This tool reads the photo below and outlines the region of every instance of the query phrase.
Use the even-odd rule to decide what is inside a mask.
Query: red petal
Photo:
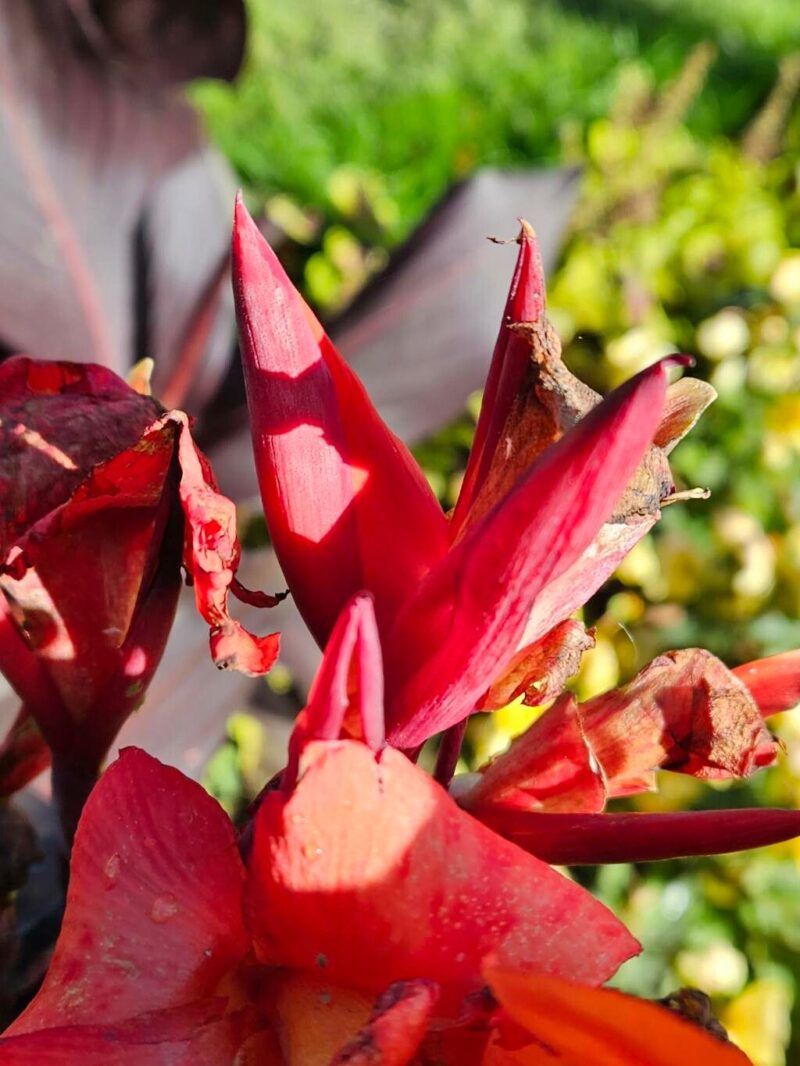
[[[299,609],[319,643],[323,646],[345,601],[362,588],[375,595],[377,617],[383,632],[397,609],[435,561],[446,551],[449,537],[447,521],[422,474],[406,447],[385,427],[362,387],[289,281],[240,200],[237,204],[233,243],[234,285],[255,453],[264,508],[273,545]]]
[[[702,649],[687,649],[658,656],[627,685],[592,699],[579,708],[586,736],[607,778],[610,796],[625,795],[638,790],[638,782],[658,767],[706,778],[743,777],[774,761],[778,750],[744,684],[720,660]]]
[[[244,872],[229,819],[200,786],[137,749],[126,749],[100,780],[85,806],[73,847],[66,914],[48,973],[36,998],[8,1030],[9,1036],[62,1025],[109,1025],[144,1012],[177,1006],[212,994],[221,978],[236,966],[249,946],[240,915]]]
[[[411,748],[469,714],[498,672],[498,666],[507,666],[519,645],[532,604],[541,591],[582,554],[612,511],[647,448],[659,422],[670,360],[664,360],[637,375],[594,408],[579,424],[545,452],[513,490],[469,531],[427,578],[397,620],[387,643],[387,688],[394,694],[388,708],[388,739],[397,747]]]
[[[254,1029],[254,1017],[250,1011],[224,1015],[225,1001],[220,999],[169,1010],[153,1012],[116,1024],[60,1026],[22,1035],[0,1038],[0,1059],[5,1066],[88,1066],[231,1066],[242,1044]],[[283,1066],[278,1056],[270,1060],[258,1059],[260,1066]]]
[[[601,812],[606,802],[606,790],[602,772],[586,740],[574,697],[566,693],[521,736],[514,741],[509,751],[496,758],[487,768],[474,788],[460,800],[461,805],[481,819],[483,809],[499,804],[506,808],[511,806],[529,810],[588,812]]]
[[[486,976],[495,995],[514,1020],[530,1033],[535,1042],[508,1057],[488,1058],[488,1064],[513,1063],[519,1066],[673,1066],[677,1063],[708,1066],[748,1066],[749,1061],[739,1049],[706,1032],[662,1006],[608,989],[593,989],[549,977],[539,977],[503,966],[492,965],[486,967]]]
[[[381,996],[370,1021],[331,1061],[330,1066],[404,1066],[411,1062],[424,1037],[438,997],[438,989],[433,983],[421,980],[397,983]]]
[[[547,862],[560,865],[650,861],[710,854],[719,854],[764,846],[800,836],[800,811],[758,808],[754,809],[653,813],[557,814],[519,811],[496,806],[475,812],[492,829],[525,850]]]
[[[535,234],[527,222],[523,221],[518,241],[520,249],[490,367],[473,444],[451,524],[451,536],[455,539],[464,524],[469,510],[487,475],[513,403],[523,383],[530,364],[531,348],[528,339],[508,327],[514,323],[534,323],[538,321],[545,308],[545,286],[541,259]]]
[[[384,746],[383,715],[383,678],[381,652],[372,599],[368,594],[361,593],[351,599],[337,621],[325,650],[321,665],[310,691],[306,708],[299,714],[289,745],[289,760],[283,779],[284,791],[290,791],[294,786],[302,752],[309,740],[336,740],[342,735],[363,740],[375,753]]]
[[[328,979],[376,994],[395,981],[424,977],[441,984],[443,1001],[452,1006],[481,985],[480,960],[490,950],[509,963],[530,966],[542,973],[571,974],[589,983],[601,983],[638,949],[635,941],[613,915],[581,888],[497,837],[460,809],[435,782],[398,752],[387,747],[378,758],[360,742],[313,742],[304,751],[297,788],[288,798],[278,791],[267,794],[257,815],[247,894],[250,922],[261,961],[323,974]]]
[[[800,651],[791,651],[747,663],[734,669],[733,673],[746,685],[763,715],[767,717],[773,714],[793,708],[800,700]]]
[[[18,537],[53,509],[64,503],[93,467],[134,444],[161,411],[156,401],[138,394],[113,372],[98,365],[61,362],[39,362],[19,355],[0,364],[0,563]]]
[[[171,469],[174,451],[173,426],[156,423],[130,448],[95,466],[66,502],[37,521],[18,541],[15,560],[0,582],[11,603],[15,624],[24,631],[27,647],[58,696],[52,700],[28,691],[33,671],[27,666],[28,679],[17,685],[52,749],[95,766],[126,716],[138,704],[159,661],[170,628],[179,591],[179,531],[174,531]],[[117,702],[108,702],[109,687],[115,685],[124,697]]]
[[[236,530],[236,511],[233,502],[218,492],[209,464],[196,447],[190,433],[188,419],[181,412],[172,412],[168,417],[180,425],[178,449],[181,472],[179,491],[186,522],[186,539],[184,563],[194,585],[197,610],[211,627],[210,642],[212,659],[219,668],[232,668],[252,676],[262,675],[270,670],[277,658],[279,650],[279,635],[275,633],[262,637],[254,636],[229,614],[227,595],[236,588],[235,576],[240,556],[240,547]]]

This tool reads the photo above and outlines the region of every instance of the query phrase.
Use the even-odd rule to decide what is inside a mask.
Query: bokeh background
[[[284,235],[284,258],[313,305],[330,315],[345,307],[450,186],[483,166],[580,165],[583,173],[556,272],[549,280],[550,308],[572,370],[605,391],[671,349],[696,353],[699,373],[713,383],[720,398],[673,457],[681,485],[711,488],[711,499],[672,506],[585,613],[599,636],[574,685],[583,699],[626,679],[662,649],[700,645],[732,664],[800,645],[800,35],[797,0],[471,0],[332,0],[284,5],[252,0],[249,60],[235,85],[203,84],[192,89],[212,137],[231,161],[250,198]],[[758,1066],[800,1063],[800,847],[795,843],[725,858],[572,871],[618,910],[645,945],[644,955],[624,968],[618,983],[639,994],[658,996],[683,983],[708,990],[723,1021]],[[635,801],[642,810],[775,804],[793,806],[800,802],[800,718],[789,712],[776,727],[787,749],[781,764],[745,784],[712,785],[662,773],[659,793]],[[480,398],[475,395],[463,417],[415,449],[445,506],[453,505]],[[239,717],[209,773],[212,787],[231,802],[259,744],[257,728]],[[505,745],[537,712],[513,706],[471,730],[471,757],[478,761]]]

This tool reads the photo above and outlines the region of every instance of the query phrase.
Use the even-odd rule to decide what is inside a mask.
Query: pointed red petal
[[[530,363],[531,349],[528,339],[508,327],[515,323],[536,323],[545,308],[545,286],[541,259],[535,234],[527,222],[523,222],[518,241],[520,248],[484,391],[480,414],[470,455],[451,524],[451,536],[455,539],[463,525],[472,503],[486,478],[512,405],[524,380]]]
[[[178,453],[181,471],[179,491],[186,522],[185,554],[184,563],[194,585],[197,609],[210,626],[210,643],[212,659],[220,669],[236,669],[253,677],[269,672],[276,660],[279,652],[279,634],[274,633],[260,638],[251,634],[229,614],[228,595],[236,589],[235,576],[241,554],[236,529],[236,510],[233,502],[218,491],[210,466],[192,440],[187,417],[178,411],[167,416],[179,425]]]
[[[211,994],[222,976],[236,965],[249,946],[240,915],[244,873],[230,820],[200,786],[137,749],[126,749],[100,780],[85,806],[73,847],[66,914],[48,973],[35,999],[7,1031],[11,1035],[62,1025],[115,1023],[139,1013],[176,1006]]]
[[[490,828],[523,849],[547,862],[560,865],[650,861],[738,851],[764,846],[800,836],[800,811],[765,808],[667,813],[560,814],[520,811],[496,806],[475,811]]]
[[[610,796],[626,795],[638,790],[636,785],[658,767],[706,778],[744,777],[775,761],[778,746],[765,727],[757,707],[744,684],[715,656],[699,648],[666,653],[649,663],[628,685],[593,698],[579,708],[586,737],[606,776]]]
[[[602,772],[585,738],[574,697],[566,693],[514,742],[509,750],[495,759],[487,768],[474,788],[460,800],[460,805],[481,819],[483,809],[499,805],[529,810],[584,812],[602,812],[606,799],[606,789]]]
[[[800,651],[795,650],[749,662],[734,669],[733,673],[746,685],[764,717],[793,708],[800,701]]]
[[[296,781],[300,755],[310,740],[336,740],[343,734],[355,739],[361,739],[376,753],[384,746],[382,657],[372,599],[368,594],[359,593],[347,604],[338,619],[327,644],[319,670],[310,691],[307,707],[299,714],[289,745],[289,757],[283,780],[284,790],[290,792]]]
[[[247,1010],[225,1015],[225,1000],[218,999],[172,1009],[148,1013],[117,1024],[59,1026],[12,1037],[0,1037],[0,1060],[4,1066],[86,1066],[229,1066],[254,1028],[255,1020],[252,1012]],[[278,1057],[272,1060],[259,1059],[260,1066],[283,1066]]]
[[[381,421],[364,390],[290,282],[240,200],[237,204],[233,241],[234,286],[259,483],[272,542],[299,609],[319,643],[323,646],[345,601],[362,588],[373,592],[381,630],[433,563],[446,551],[449,537],[447,521],[411,454]]]
[[[438,997],[438,989],[432,982],[416,980],[399,982],[380,997],[370,1022],[331,1060],[330,1066],[405,1066],[412,1061],[424,1037]]]
[[[399,617],[387,641],[387,687],[394,695],[387,709],[388,739],[397,747],[411,748],[469,714],[501,668],[516,654],[535,597],[583,553],[612,511],[647,448],[659,421],[666,388],[666,372],[673,360],[664,360],[637,375],[594,408],[579,424],[545,452],[516,487],[462,538],[427,578]]]
[[[601,983],[638,949],[635,941],[616,918],[581,888],[492,833],[460,809],[432,779],[397,751],[387,747],[378,759],[361,742],[314,742],[305,749],[298,785],[289,798],[279,791],[266,794],[257,816],[247,892],[249,921],[261,961],[323,974],[332,981],[377,994],[394,981],[423,977],[441,984],[443,1001],[452,1006],[481,985],[480,964],[485,953],[495,951],[501,959],[546,973],[569,974],[590,983]]]
[[[490,1061],[514,1063],[518,1066],[648,1066],[673,1066],[677,1063],[708,1066],[749,1066],[749,1060],[738,1048],[708,1033],[662,1006],[609,989],[592,989],[550,977],[540,977],[495,964],[486,966],[486,976],[495,995],[514,1020],[532,1035],[532,1042],[509,1057]]]

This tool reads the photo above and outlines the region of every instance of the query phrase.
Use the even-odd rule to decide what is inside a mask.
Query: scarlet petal
[[[331,1060],[330,1066],[404,1066],[411,1062],[424,1037],[438,997],[438,990],[432,982],[419,980],[400,982],[393,986],[380,998],[370,1022]]]
[[[651,861],[739,851],[768,845],[800,836],[800,811],[762,808],[738,810],[699,811],[668,813],[625,813],[573,814],[533,812],[495,806],[476,809],[476,815],[497,833],[546,862],[561,865]]]
[[[284,790],[291,790],[296,780],[300,757],[305,746],[311,740],[337,740],[341,735],[363,740],[375,753],[384,746],[383,717],[383,677],[381,651],[372,599],[368,594],[361,593],[351,599],[338,619],[325,650],[320,668],[311,688],[306,708],[299,714],[289,745],[289,758],[283,780]]]
[[[219,668],[232,668],[252,676],[258,676],[268,672],[276,661],[279,650],[279,634],[275,633],[262,637],[254,636],[229,614],[228,595],[234,589],[235,576],[241,554],[236,529],[235,505],[218,491],[210,466],[193,442],[186,416],[174,411],[169,417],[179,424],[178,452],[181,471],[179,491],[186,522],[185,566],[193,581],[197,608],[210,627],[210,643],[212,659]]]
[[[517,241],[520,247],[516,265],[493,354],[473,443],[452,521],[451,536],[455,538],[465,523],[468,513],[486,478],[507,420],[530,365],[531,352],[529,340],[509,327],[516,323],[537,323],[543,314],[545,305],[545,286],[541,259],[535,234],[527,222],[523,222]]]
[[[800,651],[792,651],[749,662],[734,669],[733,673],[746,685],[763,715],[767,717],[773,714],[790,709],[800,702]]]
[[[748,1059],[738,1048],[713,1036],[661,1006],[609,989],[594,989],[549,977],[536,976],[503,966],[488,965],[485,974],[495,995],[514,1020],[532,1035],[532,1043],[508,1058],[489,1059],[489,1063],[511,1062],[523,1066],[673,1066],[678,1063],[708,1066],[750,1066]]]
[[[532,810],[583,812],[601,812],[606,802],[606,789],[602,771],[593,754],[584,734],[574,697],[566,693],[523,734],[514,741],[507,752],[497,757],[483,773],[478,783],[461,801],[461,805],[481,819],[483,809],[497,805]]]
[[[64,503],[93,467],[134,444],[161,411],[156,401],[138,394],[113,372],[99,365],[62,362],[39,362],[19,355],[0,364],[0,563],[17,538],[50,511]]]
[[[221,977],[236,965],[249,947],[240,912],[244,874],[231,823],[218,805],[200,786],[137,749],[126,749],[100,780],[84,808],[73,847],[66,914],[48,973],[38,995],[7,1031],[10,1036],[64,1025],[110,1025],[142,1013],[184,1004],[211,995]]]
[[[425,977],[441,985],[443,1001],[451,1007],[481,986],[480,964],[489,950],[511,964],[530,966],[538,972],[572,974],[589,983],[602,983],[639,946],[613,915],[578,886],[506,842],[455,806],[444,790],[397,751],[387,747],[378,758],[360,742],[314,742],[305,749],[296,790],[288,798],[278,792],[267,793],[257,816],[247,894],[249,921],[261,961],[321,974],[333,981],[376,994],[395,981]]]
[[[397,747],[411,748],[467,716],[498,673],[498,665],[507,666],[517,650],[533,603],[542,590],[582,555],[612,511],[647,448],[659,421],[666,388],[667,360],[645,370],[609,396],[545,453],[511,492],[468,532],[433,570],[400,614],[387,643],[387,688],[395,695],[388,708],[388,740]]]
[[[320,645],[324,645],[345,602],[360,589],[369,589],[375,597],[378,620],[383,632],[407,595],[448,547],[448,524],[422,473],[406,448],[382,422],[361,385],[302,300],[242,204],[238,200],[233,241],[234,286],[256,462],[268,528],[281,566],[299,609]]]
[[[774,761],[778,749],[745,685],[717,657],[701,649],[687,649],[658,656],[627,685],[594,698],[579,708],[586,736],[607,777],[610,795],[624,795],[638,790],[640,780],[654,769],[663,768],[707,778],[743,777]]]
[[[241,1046],[253,1030],[255,1021],[251,1011],[224,1014],[225,1000],[218,999],[169,1010],[157,1011],[115,1024],[59,1026],[16,1036],[0,1037],[0,1060],[4,1066],[68,1066],[177,1066],[230,1066]],[[258,1059],[260,1066],[282,1066],[281,1060],[277,1057],[271,1060]]]

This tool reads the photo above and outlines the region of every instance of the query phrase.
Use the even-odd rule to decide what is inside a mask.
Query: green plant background
[[[585,612],[599,636],[575,684],[584,698],[625,679],[662,649],[700,644],[732,663],[800,645],[800,110],[793,102],[800,71],[791,53],[800,47],[800,11],[795,0],[635,0],[438,0],[334,0],[283,5],[250,0],[251,40],[248,65],[235,87],[205,84],[192,89],[214,138],[236,167],[251,200],[288,234],[288,263],[307,294],[324,313],[344,306],[450,184],[478,166],[581,161],[585,168],[581,195],[558,272],[550,282],[550,307],[572,368],[598,389],[607,389],[670,349],[692,351],[720,398],[673,457],[680,484],[711,488],[711,499],[674,505]],[[619,975],[622,986],[653,997],[687,982],[707,989],[729,1030],[759,1066],[800,1062],[800,848],[797,843],[719,859],[572,871],[622,914],[646,950]],[[663,773],[660,792],[637,802],[646,810],[800,803],[800,720],[795,712],[776,724],[787,751],[779,766],[746,783],[720,788]],[[452,504],[474,426],[477,398],[463,418],[417,450],[443,503]],[[231,803],[252,770],[257,734],[239,717],[210,774],[214,789]],[[526,724],[528,711],[514,707],[472,728],[472,759],[488,755]]]

